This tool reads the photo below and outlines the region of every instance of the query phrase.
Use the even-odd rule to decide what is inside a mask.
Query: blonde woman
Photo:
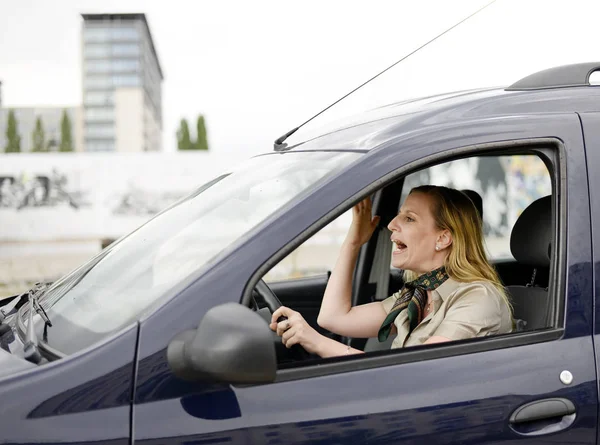
[[[452,341],[510,332],[512,328],[511,305],[494,269],[487,261],[483,245],[482,223],[473,202],[460,191],[444,187],[426,185],[412,189],[397,215],[388,225],[394,245],[392,265],[405,271],[405,284],[402,290],[382,301],[351,307],[352,276],[360,247],[370,239],[379,221],[379,217],[371,217],[371,200],[365,199],[353,208],[353,220],[326,288],[318,319],[319,326],[342,336],[362,338],[377,337],[384,342],[391,333],[397,333],[391,348]],[[279,307],[272,316],[271,328],[280,336],[287,347],[298,344],[308,351],[323,357],[329,357],[362,352],[323,336],[310,327],[299,313],[286,307]],[[282,315],[288,318],[280,323],[275,322]]]

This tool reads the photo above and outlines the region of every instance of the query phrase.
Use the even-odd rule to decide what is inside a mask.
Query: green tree
[[[181,121],[179,130],[177,132],[178,146],[178,150],[191,150],[193,147],[190,137],[189,127],[186,119],[182,119]]]
[[[40,116],[36,120],[35,128],[32,133],[32,151],[37,152],[48,151],[45,143],[45,135],[42,122]]]
[[[207,134],[206,130],[204,116],[200,115],[197,121],[197,138],[195,143],[194,148],[198,150],[208,150]]]
[[[63,114],[61,122],[61,139],[59,149],[59,151],[64,152],[73,152],[73,143],[72,136],[71,123],[68,115],[66,110],[63,110]]]
[[[14,153],[22,151],[20,147],[21,138],[18,132],[17,121],[13,110],[9,110],[8,119],[6,132],[6,136],[7,144],[5,148],[5,152],[10,153]]]

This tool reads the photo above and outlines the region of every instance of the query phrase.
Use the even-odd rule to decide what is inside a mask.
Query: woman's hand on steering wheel
[[[281,306],[272,314],[272,318],[270,328],[274,331],[282,338],[282,342],[287,348],[291,348],[293,345],[298,344],[308,352],[314,354],[318,354],[319,345],[324,337],[320,334],[305,321],[301,314],[285,306]],[[288,317],[281,321],[277,321],[281,317]]]

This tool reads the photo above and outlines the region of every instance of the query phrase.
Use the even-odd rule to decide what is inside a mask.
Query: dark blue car
[[[600,283],[600,178],[595,177],[600,158],[600,92],[587,81],[600,63],[562,66],[531,75],[509,87],[452,94],[395,104],[366,113],[350,124],[295,145],[252,158],[192,193],[60,280],[15,299],[0,311],[0,443],[21,444],[197,444],[220,443],[263,444],[454,444],[504,443],[542,444],[597,444]],[[373,196],[374,212],[381,216],[381,225],[361,251],[354,275],[353,305],[384,299],[403,286],[400,273],[390,267],[391,245],[386,227],[409,189],[425,182],[465,189],[480,203],[489,255],[509,293],[514,307],[515,328],[511,334],[394,350],[374,339],[342,338],[319,327],[316,320],[332,261],[330,256],[347,222],[347,211],[365,196]],[[281,303],[298,311],[320,332],[368,353],[322,360],[297,347],[286,349],[265,322]]]

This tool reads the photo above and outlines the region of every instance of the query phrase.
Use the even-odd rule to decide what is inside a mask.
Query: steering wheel
[[[255,288],[256,291],[259,295],[265,302],[271,313],[274,313],[282,304],[275,294],[262,278],[260,279]]]
[[[269,310],[273,313],[280,307],[283,305],[275,294],[262,278],[255,287],[256,291],[265,302]],[[288,350],[291,355],[292,360],[303,360],[311,358],[311,354],[307,351],[299,344],[295,344]],[[278,346],[282,352],[278,356],[285,354],[286,347],[282,345],[279,337],[276,337],[276,341]],[[279,322],[288,318],[282,315],[278,320]]]

